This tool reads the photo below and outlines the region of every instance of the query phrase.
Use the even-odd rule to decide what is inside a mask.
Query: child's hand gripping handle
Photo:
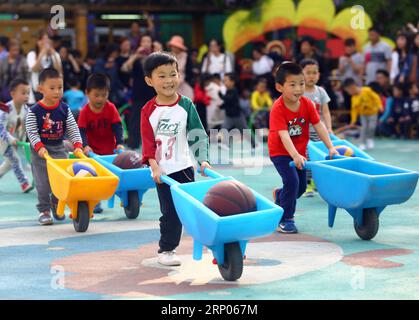
[[[204,173],[208,176],[212,178],[220,178],[225,177],[212,169],[206,168],[204,170]],[[199,166],[196,172],[201,173],[201,170]]]

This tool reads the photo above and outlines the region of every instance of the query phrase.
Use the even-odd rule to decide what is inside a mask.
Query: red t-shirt
[[[295,147],[300,155],[306,156],[306,151],[309,138],[309,123],[315,125],[321,120],[313,102],[309,99],[305,97],[300,97],[300,106],[298,112],[293,112],[286,107],[281,95],[274,103],[270,114],[268,144],[269,153],[270,157],[286,155],[290,156],[283,144],[278,131],[287,130]]]
[[[116,147],[116,140],[115,135],[112,129],[112,125],[116,123],[121,123],[121,119],[119,115],[118,111],[113,103],[107,101],[103,109],[100,113],[95,113],[89,108],[89,104],[85,105],[80,112],[78,122],[78,126],[85,129],[87,138],[88,144],[96,154],[105,155],[113,154]]]

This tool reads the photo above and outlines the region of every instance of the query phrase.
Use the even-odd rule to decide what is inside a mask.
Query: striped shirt
[[[60,145],[65,137],[73,143],[74,148],[82,148],[82,142],[78,126],[68,105],[60,101],[55,106],[47,106],[39,101],[30,109],[26,118],[26,129],[29,140],[33,148],[37,151],[42,147],[49,145]]]

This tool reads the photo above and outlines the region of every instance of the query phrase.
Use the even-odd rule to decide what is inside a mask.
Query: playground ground
[[[12,172],[0,179],[0,299],[145,299],[238,300],[337,299],[419,299],[419,190],[415,191],[411,199],[404,204],[387,207],[380,216],[380,228],[376,237],[370,241],[360,240],[355,233],[351,216],[339,208],[333,229],[327,226],[327,205],[319,196],[299,199],[296,220],[300,233],[296,235],[284,235],[277,233],[251,241],[248,246],[243,275],[237,282],[230,283],[222,280],[209,252],[205,252],[202,261],[193,261],[192,256],[192,239],[185,233],[177,251],[184,263],[179,267],[162,267],[156,263],[157,242],[159,238],[158,219],[160,215],[156,191],[152,189],[145,194],[139,218],[132,221],[126,219],[122,208],[107,209],[93,219],[86,234],[76,233],[69,218],[50,227],[37,225],[36,193],[22,194]],[[376,148],[369,153],[378,161],[408,169],[419,171],[419,141],[377,140]],[[270,199],[274,187],[281,185],[281,181],[274,168],[265,158],[265,165],[260,175],[247,175],[238,158],[233,164],[215,167],[221,174],[233,176]]]

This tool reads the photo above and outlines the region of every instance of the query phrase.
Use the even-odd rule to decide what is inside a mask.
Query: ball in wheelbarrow
[[[226,180],[216,184],[209,189],[205,195],[203,203],[209,208],[220,216],[227,216],[251,212],[256,210],[256,199],[251,190],[245,185],[235,180]]]
[[[71,176],[76,177],[96,177],[97,175],[96,170],[93,165],[88,162],[84,161],[78,161],[73,163],[67,167],[67,171]]]
[[[143,167],[142,160],[141,156],[136,152],[134,151],[124,151],[116,156],[112,163],[116,166],[122,169],[132,169],[141,168]]]
[[[354,151],[351,147],[344,145],[338,145],[340,146],[335,146],[336,151],[337,150],[340,155],[349,157],[353,157],[354,155]]]

